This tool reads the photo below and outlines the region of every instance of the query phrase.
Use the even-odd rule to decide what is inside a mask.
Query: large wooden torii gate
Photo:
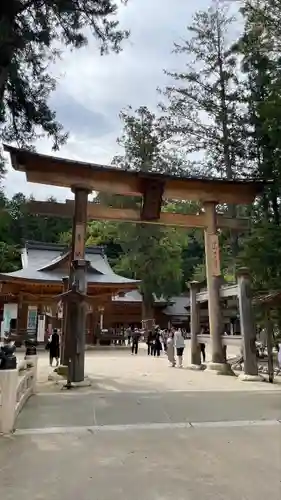
[[[256,181],[187,178],[132,171],[126,171],[112,167],[74,161],[33,153],[8,146],[4,146],[5,151],[10,153],[13,168],[26,174],[27,181],[37,183],[71,188],[76,199],[65,203],[31,202],[30,207],[33,213],[69,217],[73,217],[72,254],[72,264],[69,288],[74,280],[78,281],[80,290],[85,293],[86,272],[85,267],[85,238],[87,219],[95,219],[124,221],[184,227],[198,227],[204,229],[210,334],[212,341],[212,362],[215,369],[224,368],[225,362],[221,336],[222,326],[220,303],[220,285],[221,277],[218,236],[217,232],[218,228],[228,228],[234,230],[245,230],[248,222],[243,219],[233,219],[216,214],[216,206],[220,204],[251,204],[257,195],[262,192],[264,184],[260,181]],[[88,195],[93,191],[141,197],[140,210],[107,208],[93,203],[88,203]],[[192,200],[201,201],[205,212],[198,215],[187,215],[161,212],[162,204],[164,199],[181,200]],[[84,352],[80,351],[78,358],[83,359],[75,372],[77,382],[84,379]],[[81,308],[80,332],[77,332],[78,337],[85,334],[85,320]]]

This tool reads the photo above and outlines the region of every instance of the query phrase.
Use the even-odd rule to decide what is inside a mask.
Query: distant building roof
[[[137,290],[133,290],[129,292],[128,292],[123,295],[117,295],[113,297],[112,298],[113,301],[118,302],[141,303],[142,301],[142,297],[141,293]],[[165,305],[170,301],[163,297],[157,298],[155,295],[154,300],[156,304],[161,304]]]
[[[189,317],[189,310],[190,300],[188,296],[174,296],[166,300],[163,296],[159,298],[155,297],[155,304],[166,306],[162,311],[165,315],[172,317],[178,317],[184,319]],[[141,294],[137,289],[128,292],[123,295],[117,295],[112,297],[112,301],[118,302],[129,303],[142,303],[142,298]]]
[[[65,245],[28,241],[22,251],[22,269],[9,273],[0,273],[0,281],[9,281],[14,279],[31,281],[36,282],[61,282],[64,277],[68,274],[63,264],[69,260],[70,251]],[[96,284],[104,285],[108,284],[115,285],[127,285],[131,288],[138,285],[139,281],[130,279],[117,275],[112,269],[102,247],[86,247],[85,259],[88,263],[87,276],[87,282],[92,285]]]
[[[280,306],[281,302],[281,290],[276,290],[278,291],[273,291],[266,294],[255,297],[253,301],[254,304],[264,304],[268,306],[277,307],[275,306]]]
[[[170,298],[170,303],[163,311],[164,314],[171,317],[176,317],[187,318],[189,315],[189,311],[190,301],[189,297],[185,296],[175,296]]]

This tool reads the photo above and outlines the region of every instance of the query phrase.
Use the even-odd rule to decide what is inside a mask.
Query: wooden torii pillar
[[[81,263],[85,263],[84,246],[88,193],[92,190],[121,195],[142,197],[143,202],[140,210],[109,209],[92,205],[88,213],[98,219],[129,221],[142,224],[148,223],[182,227],[201,227],[205,232],[206,263],[209,300],[209,310],[210,332],[212,340],[212,362],[210,367],[224,372],[227,365],[224,358],[221,335],[222,325],[219,288],[220,284],[220,273],[217,224],[221,227],[238,228],[239,221],[218,216],[215,209],[217,204],[251,204],[257,195],[264,190],[264,181],[257,181],[187,178],[174,177],[154,173],[123,170],[91,163],[75,162],[70,160],[52,157],[18,149],[4,144],[4,148],[10,155],[13,168],[26,174],[27,181],[32,182],[73,188],[75,193],[75,211],[72,247],[72,262],[80,264],[73,268],[73,279],[78,279],[81,289],[85,288],[85,265],[83,273]],[[172,214],[161,212],[162,201],[167,199],[178,200],[199,200],[205,205],[205,214],[196,215]],[[56,207],[58,216],[69,214],[69,208],[66,203],[62,212],[62,207]],[[82,380],[83,362],[78,371],[78,378]],[[79,347],[84,356],[82,336]],[[80,324],[83,331],[83,313]],[[71,216],[74,209],[70,207]]]
[[[188,367],[189,369],[198,370],[203,369],[201,362],[201,354],[198,342],[197,336],[199,332],[200,328],[200,316],[199,305],[196,298],[197,293],[200,287],[200,283],[196,281],[189,282],[190,294],[190,322],[191,344],[191,363]]]
[[[218,236],[217,231],[217,226],[216,201],[204,203],[206,219],[206,227],[204,231],[205,245],[206,270],[208,294],[209,327],[210,331],[212,354],[212,361],[208,365],[208,369],[219,371],[220,373],[232,374],[231,368],[226,362],[222,339],[223,329],[223,325],[220,298],[221,274]]]
[[[69,331],[68,344],[68,349],[69,355],[67,375],[67,383],[69,388],[73,382],[82,382],[84,379],[84,358],[82,357],[83,351],[81,347],[83,335],[83,329],[81,329],[81,311],[84,311],[88,302],[88,298],[86,294],[78,289],[79,284],[76,280],[72,285],[70,289],[57,297],[63,304],[64,308],[67,304],[67,311],[68,323],[67,327]],[[83,380],[79,380],[81,377],[81,373],[83,373]]]
[[[61,338],[60,361],[62,365],[67,365],[67,361],[66,344],[67,341],[66,336],[66,331],[67,307],[67,303],[62,304],[62,321]],[[63,293],[67,292],[69,288],[69,277],[65,277],[62,279],[63,287]]]
[[[71,189],[75,195],[75,199],[72,235],[68,288],[70,291],[75,283],[77,291],[86,296],[87,285],[86,276],[86,271],[87,263],[85,260],[85,243],[87,219],[87,209],[89,190],[83,187],[75,187]],[[63,361],[68,367],[71,366],[72,382],[83,382],[84,378],[85,348],[86,322],[86,311],[85,302],[79,301],[75,306],[75,310],[77,315],[76,328],[76,332],[73,331],[73,310],[74,306],[73,301],[67,304],[65,310],[65,317],[63,321],[63,337],[64,341],[63,350]]]
[[[244,374],[241,374],[239,378],[245,381],[258,381],[262,379],[258,372],[258,367],[256,351],[256,329],[252,301],[251,278],[249,269],[245,268],[240,268],[237,273],[238,285],[238,295],[240,319],[240,325],[243,342],[244,370]]]

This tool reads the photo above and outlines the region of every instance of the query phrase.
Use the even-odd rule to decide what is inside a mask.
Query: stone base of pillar
[[[59,385],[61,388],[65,387],[66,383],[66,377],[61,375],[56,371],[54,371],[54,372],[48,375],[48,381],[53,383],[54,381],[55,385]],[[93,385],[93,381],[87,376],[85,376],[84,380],[80,382],[73,382],[71,383],[71,387],[72,389],[79,388],[91,387]]]
[[[53,373],[49,374],[47,380],[50,382],[56,382],[54,383],[58,384],[58,382],[63,381],[64,383],[66,382],[66,378],[59,375],[55,372],[51,372]]]
[[[53,370],[53,371],[59,375],[65,378],[67,378],[68,374],[68,366],[62,364],[58,366]]]
[[[235,376],[236,378],[236,374],[233,371],[231,367],[228,363],[221,363],[209,362],[207,365],[207,370],[210,371],[215,371],[218,375],[222,375]]]
[[[80,382],[72,382],[71,385],[74,388],[78,388],[91,387],[92,385],[92,380],[87,376],[85,376],[84,380]]]
[[[198,365],[196,364],[189,364],[191,365],[187,365],[186,368],[187,369],[195,371],[201,371],[206,369],[206,366],[203,364]]]
[[[259,375],[253,375],[242,373],[237,377],[242,381],[257,382],[265,382],[265,378],[258,374]]]

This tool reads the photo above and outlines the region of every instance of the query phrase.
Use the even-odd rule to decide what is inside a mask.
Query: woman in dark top
[[[153,335],[151,329],[148,333],[147,340],[147,353],[148,355],[152,355],[153,353]]]
[[[160,356],[161,351],[162,349],[162,345],[161,340],[160,333],[157,332],[155,337],[154,352],[154,356]]]
[[[56,361],[56,366],[60,365],[59,364],[59,354],[60,356],[59,349],[59,336],[56,329],[54,329],[51,337],[49,343],[49,350],[50,366],[52,366],[53,360],[55,357]]]

